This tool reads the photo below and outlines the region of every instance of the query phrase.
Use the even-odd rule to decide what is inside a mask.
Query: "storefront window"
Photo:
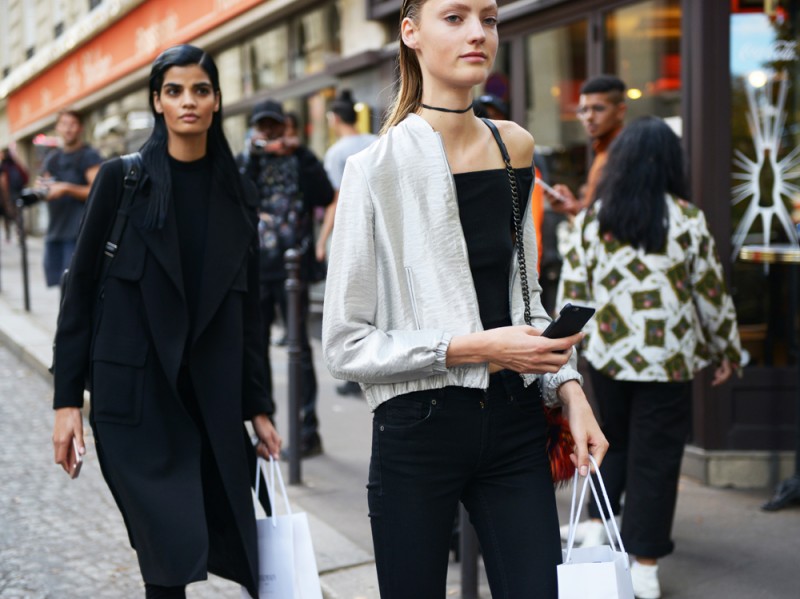
[[[288,26],[284,24],[256,36],[247,45],[247,63],[249,67],[243,75],[243,87],[245,95],[250,95],[256,91],[267,89],[289,82],[289,67],[287,57],[289,45]]]
[[[297,77],[317,73],[324,70],[327,62],[340,54],[339,21],[339,14],[335,3],[331,3],[300,16],[292,22],[294,55],[293,76]]]
[[[223,93],[224,103],[229,104],[240,100],[243,96],[242,57],[242,51],[240,46],[236,45],[221,52],[216,55],[215,59],[218,69],[221,89]]]
[[[680,53],[681,23],[680,0],[650,0],[615,10],[606,15],[604,58],[604,71],[615,74],[627,84],[628,119],[646,115],[654,115],[666,119],[676,132],[681,136],[681,57]]]
[[[800,97],[796,89],[800,79],[800,64],[798,60],[798,2],[760,1],[734,2],[731,17],[732,159],[731,203],[732,217],[732,249],[734,296],[745,345],[755,364],[778,365],[787,364],[797,306],[788,306],[788,283],[791,279],[787,267],[743,263],[738,259],[741,248],[750,244],[767,245],[797,243],[797,224],[800,220]]]

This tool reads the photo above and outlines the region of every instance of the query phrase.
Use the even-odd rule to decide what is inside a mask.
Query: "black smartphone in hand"
[[[542,336],[554,339],[571,336],[581,331],[586,324],[595,312],[594,308],[574,305],[567,303],[562,308],[557,318],[549,324],[547,328],[543,331]]]

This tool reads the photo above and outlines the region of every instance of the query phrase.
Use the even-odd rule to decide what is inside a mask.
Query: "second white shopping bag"
[[[274,460],[270,459],[269,464],[259,458],[257,465],[255,491],[255,498],[258,497],[260,477],[259,472],[263,473],[267,488],[272,512],[272,517],[257,518],[259,563],[259,599],[322,599],[322,595],[319,578],[307,516],[304,512],[292,512],[280,469]],[[282,496],[285,514],[278,516],[278,490]],[[250,599],[249,593],[242,588],[242,598]],[[274,486],[277,478],[278,487]]]
[[[601,505],[598,491],[591,476],[587,476],[583,484],[580,499],[576,502],[579,475],[576,470],[573,481],[572,499],[567,547],[563,552],[564,562],[557,567],[559,595],[559,599],[634,599],[629,558],[624,548],[619,530],[613,515],[606,519]],[[578,522],[588,486],[591,486],[592,494],[597,504],[605,526],[610,545],[582,548],[574,548],[576,526]],[[607,514],[612,514],[611,505],[596,460],[590,455],[607,509]]]

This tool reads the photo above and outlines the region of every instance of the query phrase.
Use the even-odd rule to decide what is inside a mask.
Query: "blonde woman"
[[[533,327],[524,324],[523,266],[536,264],[535,236],[529,206],[515,219],[509,176],[494,131],[472,113],[472,92],[490,73],[498,46],[497,5],[493,0],[405,0],[401,11],[400,92],[379,140],[348,159],[340,191],[327,280],[322,343],[328,367],[336,377],[360,382],[374,416],[368,499],[381,597],[389,599],[444,597],[451,528],[459,501],[465,504],[479,537],[493,598],[556,598],[556,566],[561,560],[556,504],[546,451],[543,402],[563,404],[575,437],[575,461],[586,474],[589,451],[600,461],[608,447],[581,388],[572,347],[582,335],[552,341],[539,335],[550,320],[541,305],[534,269],[527,273]],[[507,147],[521,200],[527,200],[532,183],[533,138],[514,123],[497,121],[499,139]],[[516,240],[525,247],[522,262],[511,231],[518,222]]]

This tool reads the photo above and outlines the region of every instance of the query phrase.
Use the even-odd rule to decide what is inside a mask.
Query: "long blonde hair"
[[[387,133],[388,129],[402,121],[407,116],[419,108],[422,100],[422,72],[415,51],[403,43],[401,31],[400,47],[398,62],[398,72],[399,88],[393,102],[388,115],[381,129],[381,134]],[[421,7],[428,0],[403,0],[400,17],[401,26],[404,19],[409,17],[416,25],[419,21]]]

